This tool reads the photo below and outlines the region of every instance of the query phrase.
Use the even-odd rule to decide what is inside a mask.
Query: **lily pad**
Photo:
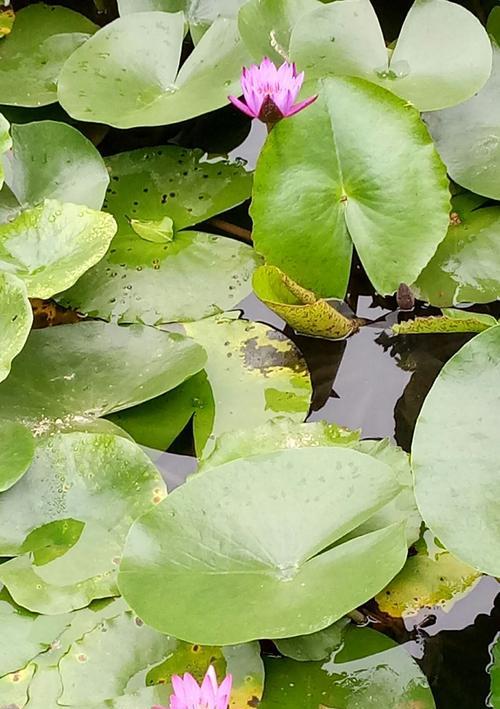
[[[33,611],[55,615],[88,605],[91,600],[116,595],[116,575],[123,543],[133,521],[165,498],[166,490],[160,475],[148,458],[134,443],[122,437],[106,434],[69,433],[56,435],[39,444],[33,464],[27,474],[12,488],[0,496],[0,554],[19,555],[0,566],[0,578],[16,602]],[[72,535],[76,522],[80,523],[79,534]],[[68,517],[75,521],[68,526]]]
[[[269,658],[266,662],[266,689],[261,705],[262,709],[319,709],[347,709],[375,707],[386,709],[401,709],[405,707],[419,709],[435,709],[435,704],[427,681],[417,664],[403,646],[399,646],[387,637],[369,628],[350,627],[346,632],[342,649],[334,653],[328,662],[309,663],[290,660]]]
[[[333,652],[339,649],[343,642],[346,627],[351,623],[348,617],[344,617],[339,620],[328,627],[315,633],[278,640],[274,641],[278,650],[285,656],[298,661],[319,661],[330,657]]]
[[[9,123],[0,112],[0,155],[6,152],[11,148],[12,144],[11,137],[9,131]],[[4,171],[3,166],[0,161],[0,190],[4,182]]]
[[[447,236],[439,246],[435,254],[418,278],[413,288],[416,296],[436,306],[449,306],[459,303],[487,303],[500,298],[499,254],[500,250],[500,207],[490,207],[471,211],[458,218],[456,223],[450,225]]]
[[[497,319],[490,315],[449,308],[450,309],[443,309],[443,316],[434,316],[420,317],[393,325],[392,329],[395,334],[402,335],[427,334],[438,333],[462,333],[466,332],[479,333],[499,324]]]
[[[81,14],[60,6],[50,6],[41,3],[21,9],[16,15],[16,20],[11,33],[0,42],[0,82],[2,87],[1,100],[3,104],[29,107],[44,106],[57,101],[57,80],[63,64],[70,55],[95,32],[97,26]]]
[[[169,334],[139,325],[124,327],[98,322],[84,322],[33,331],[22,353],[16,359],[10,376],[0,387],[0,416],[23,422],[39,433],[86,424],[101,416],[136,405],[172,389],[202,369],[206,358],[202,348],[179,334]]]
[[[23,282],[15,276],[0,271],[0,383],[7,377],[11,369],[12,361],[22,349],[29,335],[33,319],[33,315],[26,288]]]
[[[382,86],[415,105],[421,111],[433,111],[458,104],[470,98],[482,88],[490,76],[492,59],[490,42],[487,33],[479,21],[472,13],[455,3],[444,0],[416,0],[407,16],[394,49],[390,53],[386,48],[380,24],[369,0],[343,0],[319,8],[300,18],[293,30],[290,43],[290,56],[306,73],[309,78],[317,78],[333,75],[359,76]]]
[[[12,272],[25,282],[30,297],[47,298],[73,285],[79,276],[99,261],[106,252],[116,231],[116,225],[112,216],[76,204],[64,203],[54,200],[45,200],[41,205],[26,210],[9,223],[0,225],[0,268]]]
[[[500,325],[482,332],[466,344],[445,364],[426,399],[417,421],[412,448],[412,464],[415,477],[417,503],[423,518],[432,531],[451,553],[466,564],[494,576],[500,575],[498,498],[500,494],[497,464],[500,453],[500,440],[497,434],[496,422],[500,413]]]
[[[279,123],[272,131],[260,156],[255,176],[252,216],[254,221],[254,244],[270,264],[277,266],[303,287],[313,290],[318,296],[344,298],[349,277],[353,242],[375,289],[382,294],[394,293],[401,282],[412,283],[429,260],[446,234],[449,220],[449,195],[445,171],[417,111],[388,91],[360,79],[332,78],[320,82],[320,97],[314,104],[292,119]],[[408,194],[419,195],[415,201],[408,202]]]
[[[109,180],[109,176],[103,161],[94,145],[76,129],[64,123],[49,120],[12,126],[11,132],[12,136],[13,150],[4,160],[6,171],[6,182],[22,207],[33,206],[46,198],[82,205],[99,210],[102,205]]]
[[[227,103],[227,96],[238,91],[241,66],[245,64],[248,56],[238,32],[236,20],[219,18],[212,24],[179,70],[179,65],[184,34],[184,13],[142,12],[123,16],[98,31],[92,38],[73,53],[64,66],[59,78],[58,89],[59,102],[71,116],[80,120],[105,123],[120,128],[161,125],[179,122],[219,108]]]
[[[376,598],[380,610],[394,617],[408,618],[425,608],[432,609],[441,608],[448,611],[455,602],[472,590],[481,575],[477,570],[460,561],[444,549],[428,541],[424,538],[416,544],[417,553],[409,557],[402,570]]]
[[[149,625],[187,641],[214,644],[238,643],[262,637],[275,638],[311,633],[329,625],[372,596],[396,574],[406,559],[407,548],[402,525],[394,525],[329,548],[399,493],[399,484],[388,465],[345,447],[335,447],[283,451],[233,462],[192,478],[168,497],[153,513],[143,516],[130,531],[120,570],[119,589],[129,604]],[[201,598],[211,613],[193,613],[192,608]],[[146,585],[150,591],[146,596],[143,591]]]
[[[330,303],[322,299],[317,298],[314,293],[301,287],[277,268],[273,266],[260,266],[253,274],[253,288],[258,298],[297,332],[302,334],[330,339],[344,339],[359,329],[359,322],[355,319],[348,318],[343,315]]]
[[[197,451],[207,454],[212,448],[213,440],[228,431],[248,430],[269,421],[281,418],[299,422],[305,419],[309,409],[312,392],[310,379],[306,364],[296,346],[283,334],[266,325],[232,318],[228,314],[184,325],[185,332],[205,349],[208,358],[205,366],[214,401],[206,401],[206,395],[201,397],[203,405],[197,412]]]
[[[0,678],[0,695],[3,703],[2,708],[10,709],[11,707],[22,708],[25,706],[28,700],[28,689],[35,668],[31,665],[14,673],[8,674]]]
[[[24,426],[18,423],[6,420],[0,420],[0,492],[4,492],[14,485],[25,473],[31,464],[35,450],[35,446],[33,437],[30,431]]]
[[[425,119],[440,154],[447,167],[449,174],[454,181],[476,193],[495,199],[500,199],[500,121],[497,117],[500,109],[499,93],[500,89],[500,48],[493,42],[493,67],[491,75],[487,83],[475,96],[457,106],[439,112],[425,115]]]
[[[106,257],[60,299],[62,303],[98,317],[128,322],[140,321],[150,324],[200,319],[235,305],[251,292],[250,276],[259,259],[250,247],[230,239],[198,232],[182,232],[178,230],[197,224],[244,201],[251,194],[252,176],[240,165],[226,161],[207,161],[200,149],[193,151],[173,146],[165,146],[157,148],[141,149],[108,158],[107,166],[112,179],[104,207],[116,217],[118,232]],[[173,241],[166,243],[149,243],[137,235],[131,220],[139,220],[143,226],[147,222],[160,222],[167,218],[173,219]]]
[[[492,650],[493,658],[492,666],[488,669],[491,676],[491,693],[489,699],[493,709],[500,709],[500,636],[498,634]]]
[[[255,61],[260,62],[264,56],[268,56],[278,65],[289,58],[289,51],[290,39],[293,28],[311,11],[322,6],[319,0],[251,0],[244,3],[239,12],[238,23],[240,33],[247,48],[251,53]],[[317,36],[318,27],[314,31]]]

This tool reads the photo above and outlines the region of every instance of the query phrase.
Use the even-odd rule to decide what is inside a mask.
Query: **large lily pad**
[[[21,424],[6,420],[0,420],[0,492],[3,492],[11,487],[22,477],[29,467],[33,459],[35,448],[33,436],[29,430]]]
[[[453,180],[474,192],[496,199],[500,199],[500,121],[498,117],[500,110],[500,48],[494,43],[493,48],[493,70],[487,83],[478,93],[467,101],[457,106],[424,116],[440,154]]]
[[[92,143],[73,127],[66,124],[49,120],[19,125],[13,125],[11,130],[13,146],[13,150],[4,161],[6,169],[6,181],[11,190],[23,207],[32,206],[47,198],[86,206],[92,209],[101,209],[109,179],[103,160]]]
[[[0,271],[0,382],[4,380],[10,372],[12,361],[22,349],[29,335],[33,319],[32,311],[26,288],[23,282],[15,276]]]
[[[378,591],[402,566],[406,558],[406,542],[402,525],[394,525],[329,548],[399,493],[399,484],[389,467],[371,457],[341,446],[285,451],[232,462],[192,478],[168,497],[152,514],[147,514],[131,529],[120,570],[119,587],[126,600],[147,624],[187,641],[217,644],[242,642],[263,637],[277,638],[314,632],[334,622]],[[194,602],[200,612],[192,614]],[[151,591],[144,595],[145,585]]]
[[[2,104],[31,107],[48,105],[57,101],[57,81],[61,68],[68,57],[97,29],[96,25],[82,15],[61,6],[50,6],[41,3],[21,9],[16,15],[16,19],[12,32],[0,42],[0,82],[2,87],[1,100]]]
[[[274,128],[261,154],[256,170],[252,210],[255,246],[271,264],[277,266],[301,285],[324,297],[344,298],[350,271],[352,241],[376,290],[383,294],[394,293],[401,282],[412,283],[429,260],[446,234],[449,210],[449,196],[445,171],[417,111],[389,92],[360,79],[330,78],[320,83],[320,99],[291,120],[283,121]],[[419,196],[408,203],[408,194]]]
[[[184,33],[184,13],[142,12],[123,16],[100,30],[87,42],[73,53],[65,65],[59,78],[58,91],[59,101],[70,115],[81,120],[103,122],[120,128],[160,125],[179,122],[221,107],[227,103],[227,95],[238,91],[241,66],[246,63],[247,54],[238,32],[236,20],[218,18],[203,36],[192,53],[179,70],[179,64]]]
[[[332,75],[359,76],[381,85],[412,103],[422,111],[432,111],[456,105],[468,99],[480,90],[490,76],[492,59],[490,41],[482,25],[473,14],[455,3],[444,0],[416,0],[411,8],[394,49],[389,53],[377,18],[369,0],[343,0],[319,8],[300,18],[292,31],[289,54],[312,79]]]
[[[401,709],[405,707],[419,709],[435,709],[435,704],[427,680],[416,663],[404,648],[380,633],[368,628],[350,627],[345,634],[343,647],[332,655],[330,661],[323,663],[307,663],[284,659],[267,659],[266,664],[266,687],[261,709],[315,709],[319,707],[341,709],[376,707],[382,709]]]
[[[73,285],[79,276],[100,260],[107,250],[116,230],[115,221],[110,215],[71,203],[62,203],[56,200],[45,200],[42,204],[24,211],[11,222],[0,225],[0,268],[12,272],[25,282],[30,297],[47,298]]]
[[[33,331],[21,355],[16,358],[11,374],[0,387],[0,417],[23,421],[38,432],[84,424],[98,417],[133,406],[170,390],[200,370],[206,361],[202,348],[181,335],[167,333],[137,325],[128,328],[99,322],[84,322]]]
[[[18,556],[0,566],[0,578],[16,602],[33,611],[55,615],[86,606],[93,599],[116,595],[116,574],[124,541],[132,522],[161,501],[166,496],[166,489],[159,473],[146,455],[132,442],[122,437],[106,434],[74,433],[56,434],[39,445],[31,468],[15,486],[0,496],[0,554]],[[77,521],[80,534],[71,535]]]
[[[61,298],[62,303],[102,318],[112,318],[127,322],[141,321],[150,324],[200,319],[235,305],[251,291],[250,276],[258,259],[250,247],[230,239],[198,232],[178,232],[183,229],[201,222],[244,201],[251,193],[252,177],[242,166],[224,161],[207,161],[200,150],[191,151],[173,146],[166,146],[122,153],[106,160],[112,183],[104,207],[116,217],[118,232],[106,257]],[[173,241],[154,244],[139,237],[134,219],[140,224],[159,222],[167,218],[173,220]]]
[[[500,454],[500,440],[497,434],[497,422],[500,412],[500,325],[482,332],[465,345],[443,368],[425,401],[416,425],[412,449],[412,462],[415,478],[417,503],[426,523],[450,552],[472,567],[495,576],[500,575],[500,555],[498,541],[500,537],[500,522],[498,514],[498,500],[500,493],[497,462]]]
[[[248,430],[269,421],[282,418],[298,422],[304,421],[309,409],[312,391],[310,379],[306,364],[296,346],[283,334],[266,325],[233,318],[229,316],[219,316],[205,320],[184,325],[185,332],[205,349],[208,358],[205,368],[212,393],[208,401],[207,390],[201,391],[201,404],[198,408],[195,426],[195,435],[198,453],[211,451],[213,440],[225,432],[239,430]],[[208,435],[212,437],[206,447]]]

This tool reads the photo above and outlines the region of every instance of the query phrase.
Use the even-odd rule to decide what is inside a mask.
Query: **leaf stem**
[[[248,243],[252,244],[252,234],[250,230],[244,228],[226,221],[222,219],[218,218],[213,218],[208,221],[208,223],[217,228],[229,234],[236,236],[241,239]]]

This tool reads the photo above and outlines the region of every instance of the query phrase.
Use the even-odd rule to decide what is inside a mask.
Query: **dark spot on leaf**
[[[258,707],[260,704],[260,700],[257,696],[253,695],[251,699],[248,700],[247,705],[250,707]]]

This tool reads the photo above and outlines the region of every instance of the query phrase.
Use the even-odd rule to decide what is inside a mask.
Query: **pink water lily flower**
[[[210,666],[200,686],[190,673],[185,673],[183,677],[175,675],[171,679],[174,692],[170,698],[170,705],[169,709],[228,709],[230,696],[232,685],[232,676],[228,674],[219,686],[214,668]],[[156,706],[151,709],[166,709],[166,707]]]
[[[248,68],[243,68],[241,79],[241,84],[245,102],[234,96],[228,96],[231,103],[244,113],[253,118],[258,118],[269,126],[274,124],[283,118],[291,116],[304,109],[316,100],[317,96],[312,96],[301,102],[295,103],[303,83],[304,77],[304,72],[297,74],[296,66],[292,63],[284,62],[278,69],[270,59],[265,57],[260,65],[253,65]]]

